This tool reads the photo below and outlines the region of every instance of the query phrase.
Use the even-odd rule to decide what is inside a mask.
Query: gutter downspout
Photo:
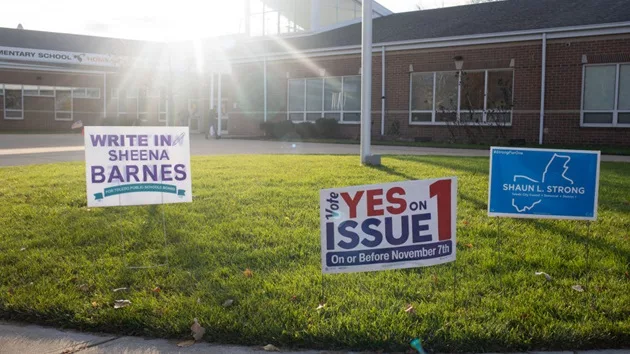
[[[539,139],[539,145],[542,145],[544,140],[543,136],[544,134],[544,125],[545,103],[545,98],[546,66],[546,54],[547,38],[547,34],[543,32],[542,37],[542,60],[541,83],[541,97],[540,116]]]
[[[381,105],[381,136],[384,136],[385,130],[385,98],[386,100],[385,94],[386,90],[385,85],[385,77],[386,73],[385,72],[386,68],[385,61],[385,46],[381,46],[382,63],[381,72],[382,80],[381,84],[382,88]]]

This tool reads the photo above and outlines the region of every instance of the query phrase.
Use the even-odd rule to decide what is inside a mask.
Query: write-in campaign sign
[[[454,261],[456,240],[457,179],[453,177],[441,179],[410,181],[383,184],[327,189],[320,191],[321,248],[322,273],[341,273],[427,266]]]
[[[85,127],[84,133],[85,141],[86,175],[88,207],[122,206],[192,202],[189,136],[189,127]]]
[[[597,216],[600,156],[600,151],[589,151],[513,148],[491,147],[488,215],[493,216],[504,216],[520,218],[542,218],[595,220]]]

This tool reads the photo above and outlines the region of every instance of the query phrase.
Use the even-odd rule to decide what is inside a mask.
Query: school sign
[[[437,265],[455,260],[456,240],[457,179],[453,177],[439,179],[410,181],[373,185],[326,189],[320,191],[321,250],[322,273],[342,273]]]
[[[561,150],[493,147],[491,151],[488,214],[492,216],[502,216],[520,218],[543,218],[589,220],[595,220],[597,216],[600,156],[600,151]]]
[[[85,127],[85,140],[86,176],[88,207],[124,206],[192,202],[189,136],[188,127]]]

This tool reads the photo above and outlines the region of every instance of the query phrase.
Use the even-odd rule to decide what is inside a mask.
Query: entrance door
[[[199,100],[195,99],[188,99],[188,111],[189,115],[188,118],[188,122],[190,133],[197,133],[201,132],[202,126],[201,118],[201,114],[199,106]]]

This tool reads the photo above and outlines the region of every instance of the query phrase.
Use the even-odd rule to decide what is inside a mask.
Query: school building
[[[204,133],[211,122],[224,134],[235,136],[261,136],[261,123],[288,120],[307,124],[321,118],[337,119],[340,137],[357,138],[360,130],[361,2],[357,0],[296,0],[270,1],[247,0],[245,30],[242,34],[193,42],[161,43],[0,28],[0,131],[68,131],[73,122],[80,120],[87,125],[126,124],[158,125],[169,124],[189,125],[192,132]],[[494,135],[518,142],[553,144],[586,144],[630,146],[630,8],[625,0],[510,0],[396,14],[375,2],[373,24],[372,139],[404,139],[422,141],[448,141]]]

